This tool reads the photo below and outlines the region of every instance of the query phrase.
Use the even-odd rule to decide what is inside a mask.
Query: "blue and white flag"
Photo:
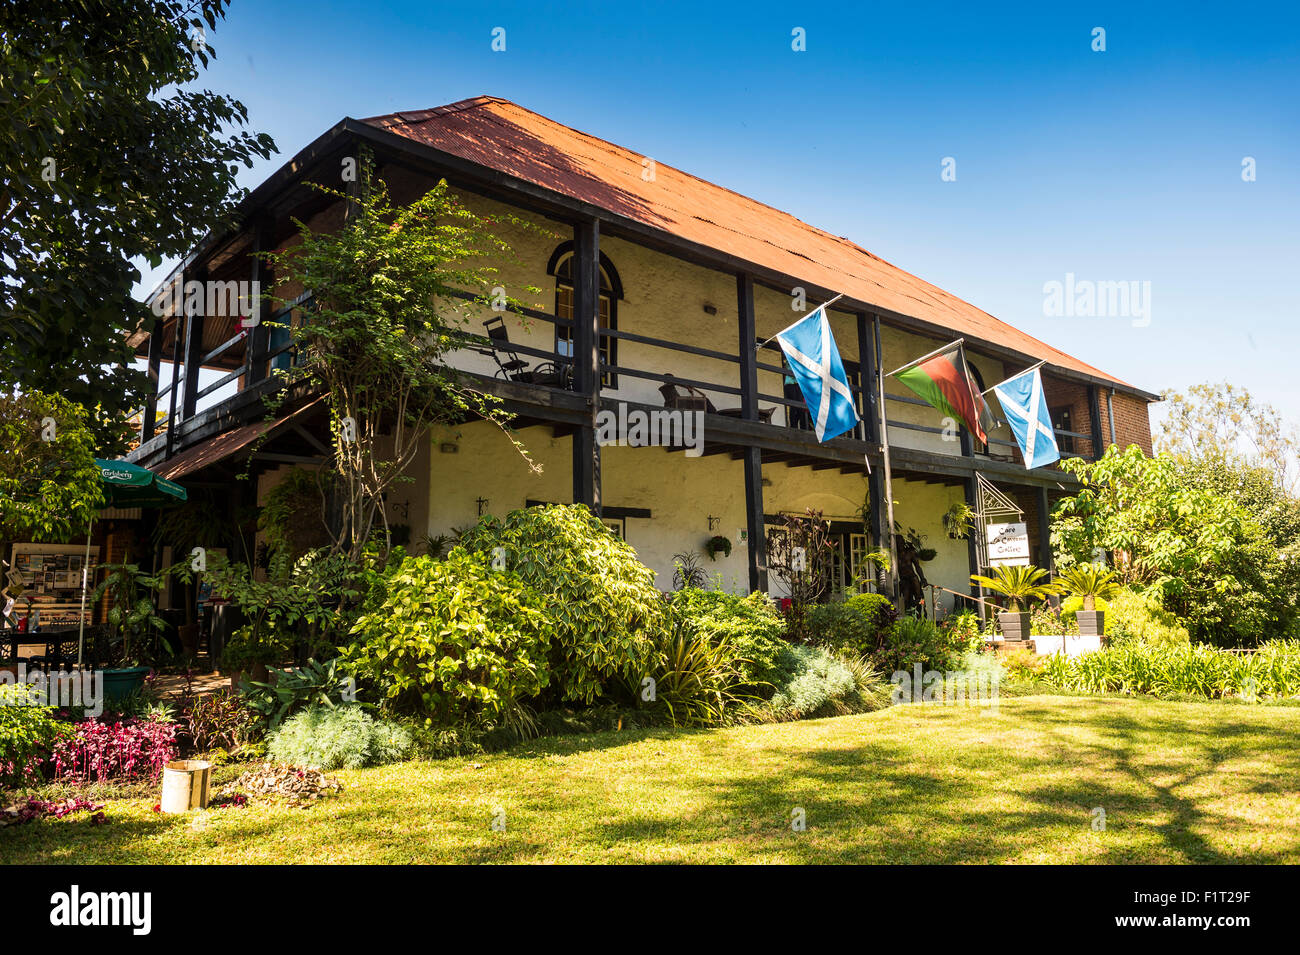
[[[1060,456],[1039,371],[1035,368],[1002,382],[993,389],[999,400],[1005,417],[1021,450],[1027,469],[1045,466],[1059,460]]]
[[[775,336],[787,359],[793,374],[800,387],[814,424],[818,441],[824,442],[851,430],[859,420],[853,396],[823,305]]]

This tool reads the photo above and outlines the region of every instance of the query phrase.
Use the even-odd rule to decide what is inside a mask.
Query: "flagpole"
[[[1044,359],[1005,380],[1007,381],[1022,376],[1043,367],[1047,363],[1045,359]],[[986,395],[994,390],[1002,384],[1005,384],[1005,381],[996,385],[981,392],[981,396]]]
[[[835,302],[844,297],[844,293],[839,293],[829,300],[823,303],[803,317],[784,329],[755,346],[756,351],[761,349],[774,340],[783,333],[798,324],[819,309],[825,309]]]
[[[964,344],[964,337],[948,343],[894,370],[883,377],[892,377],[917,365],[955,346],[959,346]]]

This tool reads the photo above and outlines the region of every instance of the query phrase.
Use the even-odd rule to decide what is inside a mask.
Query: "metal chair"
[[[528,371],[528,363],[517,352],[510,341],[508,330],[503,317],[498,316],[484,321],[484,328],[493,347],[490,351],[484,349],[483,353],[492,356],[499,368],[499,375],[509,380],[523,380],[522,376]]]

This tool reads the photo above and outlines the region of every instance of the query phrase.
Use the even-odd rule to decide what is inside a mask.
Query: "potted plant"
[[[968,537],[973,527],[976,516],[970,505],[963,501],[959,501],[952,504],[942,516],[942,523],[947,536],[953,540],[963,540]]]
[[[1029,565],[1025,566],[1001,566],[996,569],[995,576],[971,575],[971,581],[1007,598],[1008,610],[997,614],[998,623],[1005,639],[1010,641],[1028,640],[1031,631],[1030,622],[1029,604],[1060,592],[1060,586],[1053,582],[1042,582],[1048,571]]]
[[[168,569],[156,574],[145,573],[135,564],[122,563],[104,566],[108,576],[94,590],[93,601],[109,594],[111,604],[106,617],[110,658],[107,662],[117,664],[103,671],[104,694],[107,699],[120,700],[138,690],[146,675],[150,672],[154,637],[165,628],[166,622],[157,612],[154,602],[156,596],[165,586]]]
[[[716,535],[707,540],[704,546],[704,549],[711,561],[716,560],[716,554],[720,552],[726,557],[730,557],[732,550],[732,544],[730,540],[724,536]]]
[[[1099,564],[1085,563],[1075,565],[1061,572],[1059,576],[1061,581],[1072,596],[1081,598],[1082,608],[1076,614],[1081,636],[1099,636],[1104,633],[1104,610],[1097,610],[1096,599],[1107,601],[1118,592],[1119,586],[1116,580],[1116,573]]]

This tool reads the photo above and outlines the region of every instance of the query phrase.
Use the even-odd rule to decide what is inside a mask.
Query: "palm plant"
[[[1095,602],[1098,597],[1107,601],[1120,591],[1116,572],[1108,570],[1101,564],[1084,563],[1075,565],[1060,572],[1059,580],[1070,593],[1083,599],[1083,611],[1091,612],[1096,609]]]
[[[1046,570],[1032,566],[1004,566],[997,567],[995,576],[971,575],[971,581],[981,585],[986,589],[1004,596],[1008,599],[1010,613],[1023,613],[1030,603],[1061,592],[1061,586],[1054,582],[1039,582],[1048,575]]]

